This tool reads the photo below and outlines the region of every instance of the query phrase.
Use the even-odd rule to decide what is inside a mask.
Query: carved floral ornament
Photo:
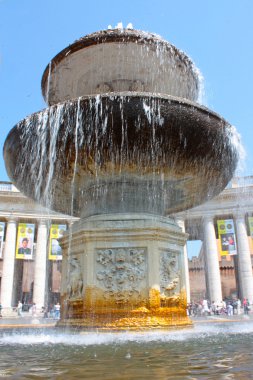
[[[97,265],[97,269],[96,276],[100,286],[105,290],[104,294],[105,298],[114,298],[116,303],[127,303],[133,295],[138,296],[140,289],[144,287],[146,283],[146,250],[143,248],[113,248],[111,249],[97,250],[97,255],[96,259]]]

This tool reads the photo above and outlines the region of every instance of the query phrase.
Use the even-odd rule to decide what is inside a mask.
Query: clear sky
[[[107,28],[109,24],[113,26],[122,21],[125,27],[130,21],[135,28],[159,34],[189,55],[201,71],[205,79],[205,105],[220,114],[236,127],[241,136],[247,155],[244,172],[238,174],[253,175],[253,161],[252,143],[253,131],[253,106],[252,102],[253,74],[253,0],[123,0],[4,0],[0,0],[0,152],[0,180],[8,180],[2,156],[2,147],[9,130],[19,121],[30,114],[46,107],[42,98],[40,85],[42,73],[49,62],[57,53],[75,40],[84,35]]]
[[[107,28],[110,23],[113,27],[120,21],[125,27],[130,21],[134,28],[158,34],[188,54],[199,68],[205,79],[205,105],[220,114],[236,127],[241,136],[247,155],[243,171],[238,175],[253,175],[253,152],[252,148],[253,132],[253,100],[252,96],[253,76],[253,0],[102,0],[0,0],[0,153],[0,180],[8,180],[2,156],[2,150],[5,139],[10,129],[19,121],[28,115],[46,107],[42,98],[40,85],[43,72],[47,64],[57,53],[80,37],[93,32]]]

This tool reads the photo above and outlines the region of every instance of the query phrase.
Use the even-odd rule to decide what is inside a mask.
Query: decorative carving
[[[137,297],[145,280],[146,266],[146,258],[145,249],[139,248],[114,248],[112,249],[98,250],[96,260],[98,269],[97,272],[97,279],[106,292],[104,294],[107,299],[113,297],[116,303],[120,304],[127,303],[134,293]]]
[[[74,257],[70,259],[69,265],[70,269],[69,276],[69,282],[67,286],[67,292],[70,300],[71,299],[75,298],[79,298],[82,296],[83,286],[83,282],[82,278],[81,267],[78,259]]]
[[[165,251],[167,252],[162,252],[160,258],[160,283],[161,295],[164,296],[174,296],[179,293],[180,279],[180,275],[178,261],[178,255],[175,253],[171,253],[173,252]]]
[[[111,249],[108,249],[104,250],[100,250],[96,253],[98,254],[97,262],[99,262],[103,265],[107,265],[108,263],[113,261],[113,253]]]

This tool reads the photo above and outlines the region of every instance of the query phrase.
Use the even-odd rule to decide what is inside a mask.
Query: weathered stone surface
[[[192,61],[184,53],[168,42],[153,34],[135,30],[126,29],[122,30],[105,30],[88,35],[75,42],[63,50],[52,59],[44,72],[42,80],[42,92],[46,102],[50,105],[87,95],[126,91],[149,92],[167,94],[189,99],[194,101],[198,99],[199,85],[198,72]]]
[[[186,314],[185,274],[183,265],[184,257],[183,249],[186,239],[186,234],[182,232],[175,222],[169,218],[146,215],[126,214],[96,215],[74,224],[70,232],[61,239],[63,250],[62,299],[62,319],[59,325],[68,325],[83,328],[108,328],[115,329],[128,327],[137,329],[144,328],[159,328],[190,323]]]
[[[97,97],[86,97],[64,104],[53,106],[24,120],[11,130],[6,140],[4,148],[4,156],[8,174],[12,181],[23,193],[50,208],[63,213],[84,217],[95,214],[113,212],[147,212],[157,214],[169,214],[198,205],[218,194],[226,185],[233,175],[238,158],[232,127],[223,119],[205,108],[188,101],[171,97],[144,93],[140,94],[122,93]]]

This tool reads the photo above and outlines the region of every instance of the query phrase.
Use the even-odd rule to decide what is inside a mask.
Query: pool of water
[[[241,322],[197,324],[193,328],[185,330],[152,332],[90,333],[77,333],[71,332],[63,333],[59,330],[37,331],[32,330],[0,331],[0,378],[19,379],[93,379],[114,380],[118,379],[127,380],[136,379],[140,380],[159,379],[163,380],[196,379],[238,379],[242,380],[253,379],[253,321]]]

